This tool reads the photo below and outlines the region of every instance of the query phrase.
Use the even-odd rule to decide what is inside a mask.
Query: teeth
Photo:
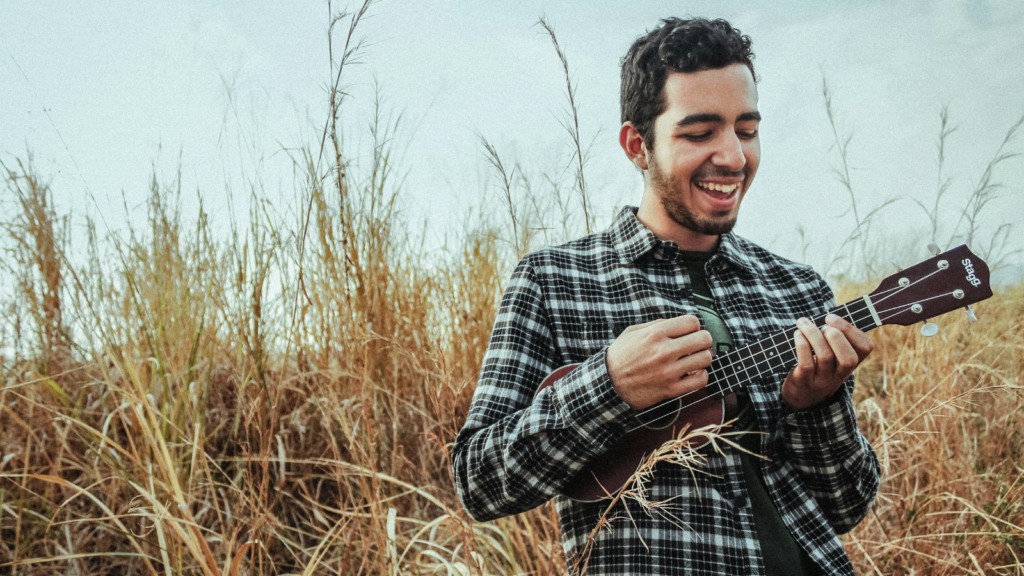
[[[713,183],[699,183],[699,186],[703,188],[708,190],[726,193],[730,193],[736,190],[740,187],[740,183],[737,183],[729,185],[724,185]]]

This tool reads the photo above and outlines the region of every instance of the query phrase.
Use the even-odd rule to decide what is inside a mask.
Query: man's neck
[[[637,213],[637,219],[660,239],[674,242],[681,250],[696,252],[708,252],[713,250],[717,244],[720,236],[702,234],[683,226],[668,216],[658,200],[651,197],[652,195],[645,194]]]

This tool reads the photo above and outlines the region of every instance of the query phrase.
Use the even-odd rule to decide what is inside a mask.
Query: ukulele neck
[[[793,333],[797,328],[793,327],[747,345],[736,348],[725,354],[715,357],[708,370],[709,374],[707,388],[714,396],[725,396],[737,390],[750,381],[787,370],[796,364],[797,359],[793,337]],[[881,321],[869,297],[865,296],[861,298],[836,307],[810,319],[815,326],[825,326],[825,317],[829,314],[834,314],[848,321],[862,331],[866,332],[881,325]]]

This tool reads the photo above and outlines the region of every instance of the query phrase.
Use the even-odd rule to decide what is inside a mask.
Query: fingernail
[[[810,324],[810,320],[804,317],[802,317],[797,320],[797,324],[805,326]]]
[[[836,315],[831,313],[826,316],[825,320],[827,324],[833,324],[837,323],[840,319],[841,318]]]

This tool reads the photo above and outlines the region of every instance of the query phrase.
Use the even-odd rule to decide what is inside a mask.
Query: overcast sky
[[[744,204],[737,231],[790,257],[803,258],[796,230],[802,225],[812,246],[807,258],[817,265],[849,233],[848,199],[833,171],[838,160],[821,93],[822,75],[831,83],[840,132],[853,135],[849,150],[862,210],[892,195],[904,198],[886,212],[885,224],[917,249],[905,262],[924,256],[924,216],[912,198],[931,203],[937,189],[936,152],[940,109],[947,104],[957,130],[949,140],[947,175],[955,178],[946,214],[956,214],[1010,126],[1024,113],[1024,4],[1018,0],[900,1],[648,2],[510,2],[385,0],[373,6],[356,34],[367,41],[360,61],[343,82],[350,95],[343,113],[352,150],[365,143],[375,83],[385,98],[385,109],[404,115],[399,134],[405,215],[413,222],[428,221],[435,246],[444,231],[463,221],[451,214],[498,199],[477,135],[487,137],[506,157],[538,170],[559,169],[569,153],[559,120],[565,109],[564,77],[549,40],[534,23],[544,15],[556,30],[577,81],[583,137],[594,144],[586,173],[601,227],[607,224],[616,205],[639,203],[642,182],[617,145],[619,60],[631,42],[667,15],[725,17],[754,39],[762,121],[762,165]],[[236,212],[248,196],[247,183],[256,173],[282,203],[297,202],[287,150],[317,142],[326,116],[328,7],[319,0],[267,3],[243,1],[153,3],[113,0],[80,3],[0,0],[0,159],[11,162],[32,150],[38,170],[51,178],[57,204],[66,211],[102,213],[112,227],[124,222],[121,195],[132,210],[143,203],[154,166],[161,180],[170,181],[180,160],[184,190],[202,190],[208,210],[224,215],[232,193]],[[1024,247],[1023,161],[1006,162],[994,175],[1006,185],[1004,198],[993,205],[987,224],[1014,223],[1013,247]],[[1024,134],[1010,149],[1024,151]]]

